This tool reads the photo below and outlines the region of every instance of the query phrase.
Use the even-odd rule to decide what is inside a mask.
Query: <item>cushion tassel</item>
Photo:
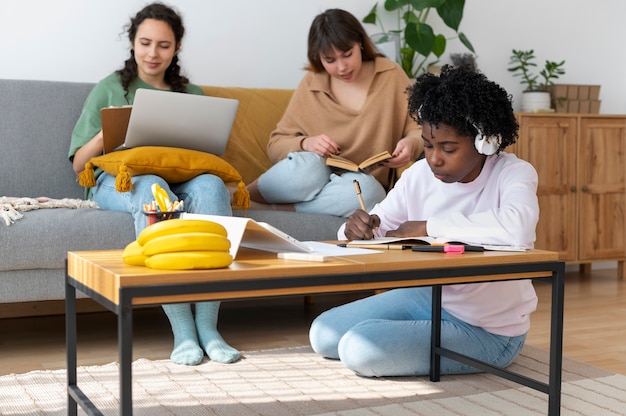
[[[120,165],[118,174],[116,177],[116,183],[115,187],[118,192],[127,192],[132,190],[133,186],[131,177],[125,164]]]
[[[95,186],[96,184],[94,173],[94,167],[91,162],[87,162],[83,171],[78,174],[78,181],[81,186],[90,188]]]
[[[250,207],[250,195],[243,182],[239,182],[238,186],[238,190],[234,192],[233,197],[233,201],[232,205],[237,208],[246,209]]]

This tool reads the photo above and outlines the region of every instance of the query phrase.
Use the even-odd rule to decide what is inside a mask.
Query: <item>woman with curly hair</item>
[[[400,237],[421,236],[447,237],[475,244],[512,245],[532,248],[539,214],[536,171],[530,164],[501,151],[516,140],[518,127],[507,92],[481,74],[460,68],[444,67],[440,75],[425,74],[420,76],[410,91],[409,113],[422,126],[425,157],[406,170],[386,198],[369,212],[357,210],[339,231],[339,238],[370,239],[375,235]],[[362,376],[407,376],[428,374],[430,363],[431,309],[431,287],[392,290],[331,309],[315,319],[309,332],[313,350],[327,357],[341,360],[346,366]],[[530,280],[443,286],[441,345],[503,368],[509,365],[522,349],[530,325],[529,316],[536,308],[537,298]],[[471,373],[479,370],[444,357],[441,362],[441,373]]]
[[[100,81],[90,93],[72,134],[69,157],[77,174],[84,170],[86,162],[103,152],[102,123],[99,110],[106,107],[132,104],[137,90],[141,88],[163,90],[202,95],[204,91],[197,85],[192,84],[180,72],[178,57],[184,32],[184,28],[181,17],[171,8],[161,3],[153,3],[140,10],[130,21],[127,30],[131,48],[129,57],[122,68]],[[98,169],[96,185],[88,190],[87,197],[97,202],[100,208],[115,211],[129,212],[133,214],[136,236],[149,224],[143,210],[143,204],[154,199],[152,192],[152,184],[157,183],[167,191],[171,201],[182,199],[187,212],[232,216],[230,194],[222,180],[215,175],[203,174],[182,183],[169,184],[161,177],[154,175],[139,175],[132,178],[132,191],[120,193],[115,188],[115,177]],[[197,365],[203,360],[205,352],[211,360],[226,363],[236,361],[241,355],[224,341],[217,330],[219,302],[203,302],[196,304],[193,312],[190,304],[171,304],[163,306],[174,332],[174,348],[170,358],[178,364]]]

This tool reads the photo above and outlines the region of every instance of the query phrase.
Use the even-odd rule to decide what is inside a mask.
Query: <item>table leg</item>
[[[560,415],[562,372],[563,321],[564,289],[565,264],[561,262],[553,273],[551,296],[552,294],[551,309],[550,357],[548,391],[549,397],[548,412],[550,416],[556,416]]]
[[[120,414],[126,416],[131,416],[133,412],[132,399],[132,338],[133,334],[132,321],[132,308],[131,299],[120,293],[120,303],[121,307],[118,316],[118,340],[120,371]]]
[[[432,311],[431,334],[431,352],[430,375],[430,381],[437,382],[440,380],[440,366],[441,356],[436,351],[441,345],[441,315],[442,301],[441,297],[442,293],[442,288],[439,284],[432,286]]]
[[[70,285],[66,273],[65,284],[65,314],[66,336],[66,348],[67,374],[68,416],[77,416],[77,403],[71,393],[72,389],[76,389],[77,385],[77,328],[76,305],[76,289]]]

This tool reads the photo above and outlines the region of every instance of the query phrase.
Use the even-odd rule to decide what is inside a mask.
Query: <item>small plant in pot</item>
[[[550,88],[559,77],[565,74],[564,66],[565,60],[559,62],[546,60],[543,69],[537,74],[531,73],[531,67],[537,67],[535,60],[534,50],[517,50],[513,49],[510,59],[508,71],[521,78],[520,82],[524,88],[521,106],[524,112],[547,110],[551,110],[550,93]]]

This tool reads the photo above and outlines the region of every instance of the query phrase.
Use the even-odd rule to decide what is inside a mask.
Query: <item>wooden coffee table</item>
[[[454,254],[432,253],[416,253],[409,250],[391,250],[363,255],[335,257],[326,262],[313,262],[277,259],[275,254],[253,250],[240,249],[238,256],[231,266],[225,269],[190,271],[163,271],[123,264],[120,250],[69,252],[66,264],[66,329],[67,351],[68,415],[76,415],[78,403],[89,414],[97,415],[102,414],[77,384],[77,345],[76,290],[81,291],[117,315],[120,376],[120,415],[132,415],[132,319],[134,306],[172,303],[331,293],[419,286],[433,286],[433,314],[430,380],[436,382],[440,377],[439,358],[447,357],[519,383],[549,395],[549,415],[560,415],[564,281],[565,266],[555,252],[532,250],[525,252],[494,252]],[[552,297],[549,378],[547,383],[504,370],[441,347],[440,343],[441,319],[441,289],[443,285],[538,278],[552,283]]]

